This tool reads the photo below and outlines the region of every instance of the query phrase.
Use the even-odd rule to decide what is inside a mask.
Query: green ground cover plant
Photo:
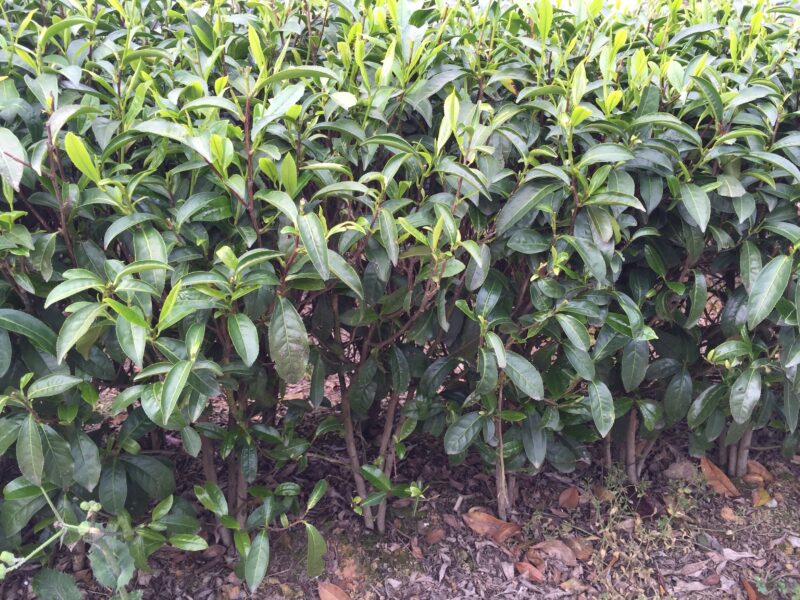
[[[322,574],[326,541],[307,513],[325,498],[326,481],[307,491],[290,479],[268,486],[258,478],[265,465],[306,467],[317,437],[341,435],[353,480],[352,503],[368,529],[386,530],[388,499],[421,496],[424,483],[394,477],[410,437],[441,447],[455,463],[475,451],[495,477],[498,514],[507,517],[509,477],[546,468],[568,471],[589,455],[620,462],[635,483],[658,436],[688,436],[693,455],[712,454],[733,476],[743,474],[753,432],[766,427],[782,436],[789,455],[797,449],[800,285],[794,256],[800,243],[799,11],[786,2],[650,2],[628,13],[600,0],[560,8],[549,2],[349,0],[171,2],[8,0],[0,10],[0,453],[3,457],[0,557],[6,575],[67,545],[79,566],[87,556],[96,580],[122,598],[138,597],[129,582],[162,545],[201,551],[200,511],[216,514],[226,546],[241,559],[236,571],[255,591],[269,569],[270,532],[294,528],[307,534],[309,575]],[[190,489],[176,489],[175,464],[162,450],[167,436],[180,437],[182,452],[201,460],[205,478]],[[35,583],[40,597],[76,593],[69,575],[43,570]],[[301,425],[321,411],[328,414],[310,434]],[[211,418],[217,404],[225,405],[226,420]],[[332,379],[341,391],[334,398],[325,383]]]

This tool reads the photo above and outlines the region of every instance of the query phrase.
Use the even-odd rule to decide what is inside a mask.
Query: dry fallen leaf
[[[716,492],[727,497],[740,497],[740,492],[730,480],[720,469],[705,457],[701,457],[700,462],[701,469],[709,486]]]
[[[749,486],[754,487],[759,487],[764,485],[764,479],[760,475],[748,473],[742,477],[743,482]]]
[[[570,509],[574,509],[578,506],[580,497],[579,491],[577,487],[573,485],[562,491],[559,497],[558,503],[561,508]]]
[[[557,559],[561,561],[566,565],[571,567],[577,565],[577,561],[575,553],[563,542],[559,540],[547,540],[533,546],[534,549],[546,555]]]
[[[769,494],[764,487],[760,487],[753,490],[751,498],[753,507],[759,507],[767,505],[771,500],[771,498]]]
[[[741,583],[746,593],[748,600],[759,600],[759,596],[755,589],[749,581],[743,577],[741,579]]]
[[[567,545],[573,552],[577,560],[582,561],[590,560],[594,550],[591,542],[585,538],[575,537],[574,538],[570,538],[565,541]]]
[[[730,506],[724,506],[720,511],[720,517],[727,522],[740,524],[743,520],[742,517],[738,516]]]
[[[349,595],[337,585],[329,582],[319,582],[318,587],[318,591],[320,600],[351,600]]]
[[[613,492],[611,492],[600,483],[595,483],[592,487],[592,491],[596,498],[602,503],[607,502],[611,502],[614,498]]]
[[[497,544],[503,544],[510,537],[520,532],[521,528],[516,523],[509,523],[496,518],[484,512],[476,510],[471,510],[462,516],[465,523],[477,534],[489,538]]]
[[[411,537],[410,544],[411,552],[414,557],[415,558],[420,561],[424,560],[424,555],[419,545],[418,536]]]
[[[425,534],[425,542],[429,545],[434,545],[440,542],[444,539],[445,535],[444,529],[440,528],[436,528],[429,531]]]
[[[528,562],[518,562],[514,564],[517,571],[525,579],[539,583],[544,582],[544,576],[540,570]]]
[[[692,481],[694,479],[696,472],[695,467],[691,461],[687,460],[671,463],[664,472],[664,474],[668,479],[688,481]]]
[[[774,482],[774,477],[762,464],[757,461],[753,460],[747,460],[747,473],[760,476],[765,482]]]

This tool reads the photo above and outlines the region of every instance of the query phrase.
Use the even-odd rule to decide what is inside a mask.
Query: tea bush
[[[780,2],[652,2],[631,13],[594,0],[559,9],[549,1],[489,2],[308,0],[302,3],[8,0],[0,13],[0,173],[4,187],[0,216],[0,454],[4,455],[0,542],[4,574],[68,545],[77,570],[87,556],[97,582],[127,599],[134,569],[148,569],[148,557],[166,544],[189,551],[206,548],[200,511],[214,513],[223,542],[241,558],[237,571],[254,590],[268,571],[270,531],[306,530],[309,575],[321,574],[326,542],[307,514],[327,494],[324,478],[309,492],[290,479],[270,486],[262,476],[290,464],[301,474],[318,437],[341,435],[353,478],[352,503],[367,528],[384,531],[389,497],[420,497],[425,483],[396,477],[410,435],[444,450],[455,464],[476,451],[496,477],[498,513],[508,515],[508,477],[549,467],[568,472],[584,459],[620,460],[636,482],[659,435],[686,436],[693,456],[715,451],[734,476],[744,467],[753,432],[768,427],[790,453],[797,447],[800,286],[796,276],[800,182],[798,10]],[[201,461],[204,480],[176,486],[174,453],[162,449],[179,437],[184,459]],[[44,569],[34,583],[41,598],[77,593],[68,576]],[[342,391],[331,398],[329,379]]]

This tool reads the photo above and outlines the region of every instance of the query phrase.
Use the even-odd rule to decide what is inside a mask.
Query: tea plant
[[[325,542],[307,513],[326,496],[324,479],[307,496],[295,480],[266,485],[264,476],[290,464],[301,475],[318,437],[341,435],[353,481],[353,507],[368,528],[384,532],[390,497],[423,498],[424,483],[396,475],[411,435],[438,437],[454,464],[474,450],[495,474],[499,515],[509,514],[508,478],[549,466],[567,472],[598,443],[607,462],[617,456],[635,483],[658,436],[686,423],[693,455],[717,449],[732,476],[743,473],[753,432],[768,427],[784,432],[787,453],[797,448],[800,287],[796,276],[800,164],[798,11],[787,3],[653,2],[627,13],[596,0],[561,8],[550,2],[334,1],[286,2],[4,2],[0,43],[0,272],[0,453],[6,457],[0,559],[10,571],[67,543],[81,569],[85,545],[96,580],[125,598],[134,571],[165,543],[188,551],[206,548],[197,512],[214,513],[221,541],[240,557],[238,573],[256,590],[268,570],[270,532],[305,528],[310,576],[322,573]],[[176,487],[175,468],[195,457],[205,480]],[[39,587],[71,585],[53,571],[43,571]],[[183,456],[173,460],[161,449],[179,437]]]

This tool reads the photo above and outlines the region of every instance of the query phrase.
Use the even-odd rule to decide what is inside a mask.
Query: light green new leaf
[[[101,179],[100,172],[94,160],[86,148],[81,138],[69,131],[65,137],[65,149],[70,159],[78,170],[94,183],[98,184]]]

